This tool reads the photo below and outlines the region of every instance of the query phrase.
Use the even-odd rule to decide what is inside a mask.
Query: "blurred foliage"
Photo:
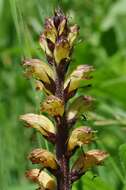
[[[119,190],[126,190],[126,120],[126,32],[126,0],[62,0],[62,5],[69,18],[70,23],[77,23],[80,27],[80,36],[76,45],[71,66],[71,70],[79,64],[90,64],[94,65],[96,69],[92,83],[92,88],[87,92],[96,98],[95,110],[87,115],[88,123],[98,131],[97,138],[92,148],[100,147],[107,150],[110,154],[110,158],[105,162],[105,166],[102,166],[92,172],[88,172],[79,182],[75,183],[73,190]],[[34,81],[29,81],[25,79],[21,65],[21,61],[26,57],[36,57],[45,59],[38,43],[38,37],[43,28],[43,23],[46,16],[51,15],[54,9],[59,3],[55,0],[5,0],[0,0],[0,20],[1,24],[0,35],[0,119],[0,190],[25,190],[23,189],[31,190],[35,188],[27,183],[24,177],[25,169],[30,166],[26,159],[28,151],[34,147],[43,146],[47,146],[47,143],[37,134],[22,127],[22,125],[18,120],[20,114],[31,112],[38,112],[39,103],[42,98],[42,94],[35,92]],[[84,125],[87,122],[82,118],[79,122]],[[85,93],[83,88],[79,93]]]

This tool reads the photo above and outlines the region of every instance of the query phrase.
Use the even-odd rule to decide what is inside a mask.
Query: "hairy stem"
[[[65,111],[64,114],[62,117],[56,117],[57,128],[56,141],[56,155],[59,165],[59,170],[57,176],[57,190],[70,190],[70,185],[69,168],[69,159],[67,155],[67,145],[68,133],[68,129],[66,120]],[[63,79],[60,78],[57,73],[56,86],[56,96],[64,101],[63,83]]]

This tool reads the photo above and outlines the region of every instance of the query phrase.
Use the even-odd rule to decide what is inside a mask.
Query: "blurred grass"
[[[100,0],[69,0],[62,0],[63,7],[69,17],[69,23],[77,23],[80,27],[80,37],[76,45],[71,66],[71,70],[79,64],[91,64],[95,66],[96,70],[94,74],[93,84],[91,89],[86,93],[95,96],[96,100],[96,106],[95,110],[87,115],[90,124],[94,129],[98,130],[97,139],[91,148],[102,148],[107,150],[110,154],[110,158],[106,161],[105,166],[102,166],[93,172],[88,172],[79,182],[75,183],[73,190],[119,190],[126,190],[126,175],[124,167],[126,163],[125,154],[125,148],[123,144],[126,143],[126,67],[126,13],[125,9],[126,5],[126,0],[108,0],[104,1]],[[57,0],[38,0],[34,1],[28,0],[0,0],[0,24],[1,22],[0,36],[0,121],[0,190],[15,190],[34,189],[34,187],[27,183],[24,178],[24,173],[27,168],[31,167],[30,163],[26,160],[27,154],[33,147],[43,146],[47,146],[41,137],[33,131],[28,130],[23,128],[21,123],[18,120],[19,115],[28,112],[38,112],[39,108],[39,104],[42,98],[41,94],[35,92],[34,81],[29,81],[24,78],[21,66],[21,60],[27,57],[36,57],[45,59],[38,44],[38,37],[43,28],[43,24],[45,17],[52,14],[54,9],[57,4]],[[85,121],[81,120],[80,123],[85,125]],[[78,93],[85,93],[83,89]]]

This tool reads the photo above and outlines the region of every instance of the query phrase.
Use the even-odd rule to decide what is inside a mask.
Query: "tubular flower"
[[[37,148],[39,149],[34,149],[29,155],[28,157],[31,161],[33,164],[41,164],[45,167],[50,168],[54,170],[57,169],[58,166],[54,155],[50,152],[44,149],[43,149]]]
[[[88,80],[89,79],[91,78],[89,76],[92,71],[93,71],[93,67],[88,65],[81,65],[77,67],[76,70],[75,69],[67,79],[64,85],[64,87],[65,89],[68,85],[69,87],[68,91],[70,91],[68,92],[75,90],[80,86],[80,82],[83,81],[83,82]]]
[[[62,100],[55,96],[51,95],[52,96],[48,96],[48,97],[43,103],[41,107],[41,111],[44,112],[46,112],[52,116],[59,116],[57,115],[62,116],[64,112],[64,102],[63,104]]]
[[[68,109],[68,114],[67,116],[68,120],[71,120],[78,117],[82,114],[90,110],[92,106],[93,100],[94,99],[90,96],[80,96],[76,98],[70,105]]]
[[[93,139],[93,132],[91,128],[82,126],[82,127],[77,128],[73,130],[70,136],[68,143],[68,151],[70,151],[70,152],[76,148],[78,146],[82,146],[82,145],[91,143]]]
[[[37,189],[44,190],[48,190],[46,189],[51,190],[56,190],[56,183],[54,179],[48,174],[45,172],[38,169],[33,169],[26,172],[26,177],[31,181],[38,184],[39,186],[39,188]]]
[[[44,82],[48,83],[52,82],[50,81],[50,77],[53,81],[54,79],[54,74],[52,68],[47,64],[40,60],[36,59],[28,59],[24,61],[24,66],[26,69],[26,74],[27,72],[28,76],[31,76],[38,80],[40,80]]]
[[[70,65],[72,53],[74,49],[74,45],[78,35],[79,29],[77,25],[69,26],[68,18],[60,8],[54,11],[54,16],[47,18],[45,21],[44,29],[40,37],[39,42],[41,47],[44,52],[47,62],[47,64],[40,60],[36,59],[28,59],[24,61],[24,67],[26,70],[26,74],[31,77],[36,79],[36,90],[44,91],[45,99],[40,106],[41,115],[30,113],[20,116],[20,119],[25,122],[27,127],[36,129],[38,131],[48,140],[54,145],[54,154],[51,152],[41,148],[37,148],[30,153],[28,157],[32,164],[39,164],[40,169],[32,169],[26,173],[26,177],[30,180],[38,184],[38,190],[71,190],[73,182],[79,179],[91,167],[101,164],[102,162],[108,155],[105,151],[96,150],[92,150],[80,155],[71,168],[70,169],[71,158],[77,148],[78,150],[82,145],[86,146],[89,144],[93,143],[94,132],[91,128],[84,126],[74,129],[72,128],[81,115],[89,111],[92,107],[93,97],[84,95],[74,97],[77,91],[81,86],[86,87],[90,85],[91,73],[94,70],[92,66],[86,65],[79,65],[71,74],[67,73]],[[55,176],[55,181],[50,175],[41,169],[49,170],[48,171]]]
[[[39,115],[31,113],[29,113],[27,114],[19,116],[21,117],[19,118],[27,124],[27,127],[31,127],[37,129],[42,135],[46,136],[50,135],[48,134],[50,133],[54,134],[55,133],[55,129],[53,124],[47,117],[43,115]]]
[[[82,173],[86,172],[89,168],[93,167],[93,166],[102,164],[103,161],[108,157],[108,153],[104,152],[106,151],[96,150],[91,150],[85,153],[86,154],[81,154],[77,160],[75,162],[72,168],[72,172],[75,173]]]

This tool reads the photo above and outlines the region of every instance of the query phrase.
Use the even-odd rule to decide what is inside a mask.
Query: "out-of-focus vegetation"
[[[69,22],[76,23],[80,26],[80,35],[74,51],[72,69],[79,64],[89,64],[94,65],[96,69],[92,83],[92,87],[89,91],[89,94],[94,96],[96,100],[95,110],[87,115],[88,122],[94,129],[98,131],[96,140],[94,143],[93,148],[99,147],[107,150],[110,154],[110,158],[106,161],[104,166],[101,166],[93,172],[88,172],[79,182],[74,185],[73,190],[126,190],[126,102],[126,0],[63,0],[62,4],[69,18]],[[31,190],[35,188],[26,182],[24,175],[25,169],[29,167],[29,163],[26,159],[28,151],[34,147],[43,146],[47,146],[47,143],[37,134],[33,131],[25,129],[18,120],[20,114],[31,112],[38,112],[39,103],[42,97],[41,93],[35,92],[34,81],[28,81],[23,75],[23,71],[21,65],[21,61],[26,57],[33,57],[44,58],[38,43],[38,37],[43,28],[43,23],[46,16],[51,15],[58,1],[54,0],[0,0],[0,20],[1,24],[0,31],[0,190]],[[83,117],[80,123],[85,124],[86,122]],[[78,93],[84,93],[83,89]]]

